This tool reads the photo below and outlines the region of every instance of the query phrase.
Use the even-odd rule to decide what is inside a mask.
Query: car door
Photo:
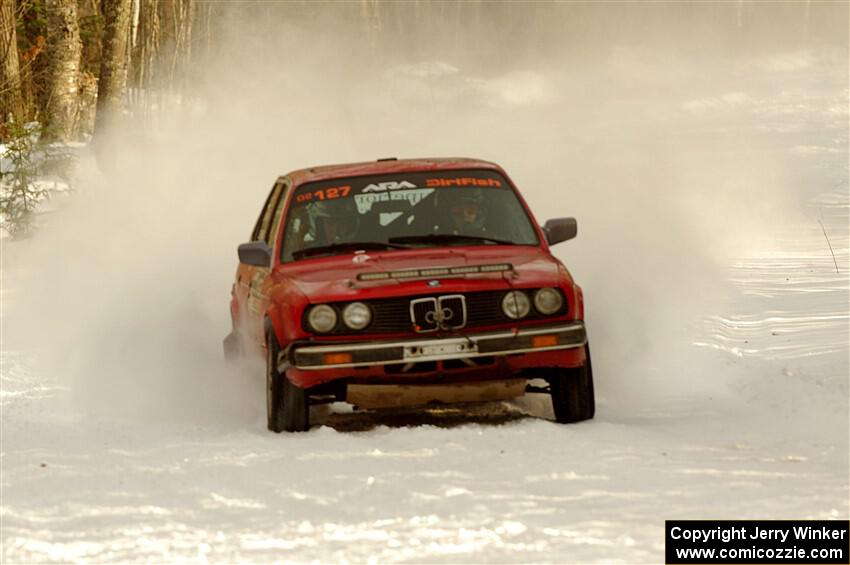
[[[236,328],[240,333],[245,341],[262,343],[263,337],[262,318],[263,314],[262,285],[271,270],[265,267],[260,267],[239,263],[234,287],[235,297],[235,311],[233,315]],[[250,241],[268,241],[275,211],[284,187],[284,183],[279,181],[272,188],[261,211],[251,235]]]
[[[279,235],[283,227],[285,211],[290,185],[289,179],[284,179],[280,193],[272,213],[269,228],[266,232],[265,242],[272,251],[272,266],[281,256],[282,240],[278,246]],[[260,339],[264,339],[264,334],[266,327],[264,319],[270,305],[270,295],[276,279],[271,276],[272,269],[264,269],[260,276],[255,275],[255,283],[252,289],[253,299],[257,301],[256,311],[258,316],[256,326]]]

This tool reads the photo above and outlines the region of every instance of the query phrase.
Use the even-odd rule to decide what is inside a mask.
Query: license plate
[[[426,345],[415,347],[411,347],[408,353],[407,357],[414,357],[412,358],[439,356],[454,355],[459,355],[477,352],[477,345],[465,343],[452,343],[450,344],[438,344]]]

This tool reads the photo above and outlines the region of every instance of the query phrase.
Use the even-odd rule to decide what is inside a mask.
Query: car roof
[[[387,158],[374,161],[318,166],[292,171],[286,175],[296,186],[304,183],[350,177],[409,172],[463,169],[483,169],[494,170],[504,174],[503,170],[497,164],[479,159],[450,157],[451,158],[425,158],[405,159]]]

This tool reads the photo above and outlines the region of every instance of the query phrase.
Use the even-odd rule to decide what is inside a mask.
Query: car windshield
[[[445,171],[409,173],[340,179],[300,185],[294,192],[286,219],[281,258],[283,262],[309,257],[354,251],[361,242],[366,249],[459,245],[537,245],[539,241],[531,220],[507,180],[495,171],[483,170],[453,170]]]

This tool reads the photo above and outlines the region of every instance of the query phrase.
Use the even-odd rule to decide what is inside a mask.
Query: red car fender
[[[302,314],[308,303],[306,296],[297,289],[298,288],[287,279],[281,278],[273,287],[269,295],[269,306],[266,313],[267,320],[271,325],[279,344],[284,347],[291,342],[306,335],[301,325]]]
[[[575,303],[575,314],[574,318],[577,320],[584,320],[584,311],[583,292],[581,287],[577,284],[573,284],[574,297]]]
[[[559,283],[566,296],[569,303],[569,311],[572,312],[572,319],[579,320],[584,320],[584,313],[583,292],[581,288],[574,280],[566,267],[559,261]]]

